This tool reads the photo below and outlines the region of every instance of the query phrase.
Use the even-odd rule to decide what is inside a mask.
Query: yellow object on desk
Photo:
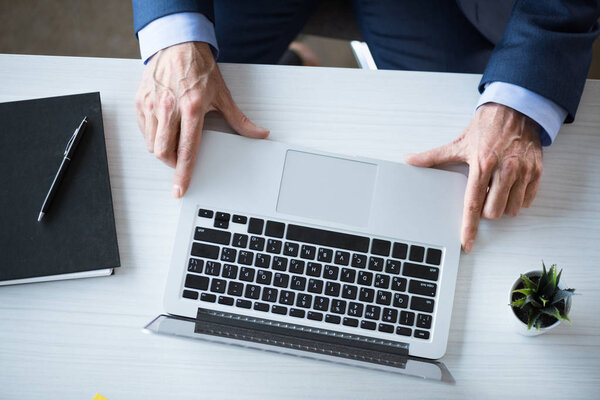
[[[101,395],[100,394],[96,394],[94,398],[92,399],[95,400],[109,400],[107,399]]]

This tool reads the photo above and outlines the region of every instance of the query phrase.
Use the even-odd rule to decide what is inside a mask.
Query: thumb
[[[270,132],[266,129],[255,124],[240,110],[229,93],[226,93],[225,100],[222,109],[219,110],[229,125],[238,133],[243,136],[262,139],[267,137]]]
[[[424,152],[413,154],[408,154],[405,156],[405,160],[408,164],[421,167],[430,167],[445,163],[452,162],[464,161],[464,159],[456,147],[458,147],[453,142]]]

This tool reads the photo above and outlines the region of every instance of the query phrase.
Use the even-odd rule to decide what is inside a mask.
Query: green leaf
[[[536,297],[529,295],[531,296],[527,296],[525,302],[527,304],[531,304],[533,307],[538,308],[542,308],[542,304],[539,303],[535,298]]]
[[[567,320],[570,324],[571,322],[571,321],[567,314],[563,312],[561,312],[561,315],[562,319]]]
[[[518,299],[510,303],[512,304],[509,304],[513,307],[516,307],[521,308],[525,303],[526,298],[524,297],[519,299]]]
[[[526,296],[533,294],[533,289],[525,288],[523,289],[519,289],[513,290],[512,294],[513,293],[518,293],[522,294]]]
[[[525,275],[521,274],[521,279],[523,282],[526,288],[533,289],[537,289],[537,285],[528,277]]]
[[[540,311],[545,314],[557,318],[555,319],[561,320],[563,319],[557,307],[553,306],[549,306],[542,309]]]
[[[562,272],[562,268],[561,270],[558,274],[557,278],[556,279],[556,284],[558,287],[559,281],[560,283],[560,279]]]
[[[529,314],[527,329],[530,330],[531,328],[532,327],[536,325],[541,315],[542,314],[538,312],[534,312]],[[536,326],[538,330],[539,330],[539,326]]]
[[[573,295],[574,289],[559,289],[554,295],[553,299],[552,297],[551,305],[553,305],[563,300],[567,299]]]
[[[551,299],[554,294],[556,290],[557,280],[557,275],[555,265],[553,265],[548,272],[548,276],[546,276],[542,284],[542,278],[540,278],[539,285],[541,289],[541,295],[547,299]]]

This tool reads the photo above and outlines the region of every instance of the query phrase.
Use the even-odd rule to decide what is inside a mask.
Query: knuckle
[[[194,154],[191,148],[187,145],[183,145],[178,148],[177,157],[178,161],[185,162],[183,163],[188,163],[192,161],[194,156]]]
[[[497,166],[498,160],[496,155],[494,154],[489,154],[480,158],[479,164],[481,170],[487,172],[491,171]]]
[[[515,158],[507,158],[503,164],[503,170],[511,175],[515,174],[519,171],[520,167],[520,161]]]
[[[175,100],[169,95],[161,95],[158,101],[158,106],[160,110],[164,112],[169,113],[174,109],[175,105]]]
[[[476,201],[469,201],[466,208],[468,213],[471,214],[480,215],[482,206],[480,202]]]

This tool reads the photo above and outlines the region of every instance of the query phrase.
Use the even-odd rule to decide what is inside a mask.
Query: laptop
[[[466,177],[458,173],[434,169],[419,168],[393,162],[327,153],[268,140],[254,140],[231,134],[205,130],[191,184],[182,202],[164,298],[164,307],[172,322],[166,322],[163,315],[147,327],[151,331],[170,330],[173,335],[196,336],[248,346],[286,349],[298,352],[389,368],[406,367],[406,357],[437,359],[446,351],[460,251],[460,230]]]

